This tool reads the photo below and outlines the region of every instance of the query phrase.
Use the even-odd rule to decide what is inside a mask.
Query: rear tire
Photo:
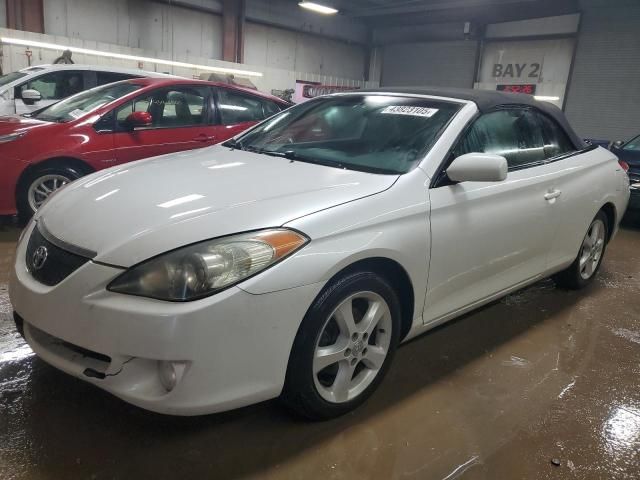
[[[362,271],[348,274],[338,278],[326,287],[312,304],[304,318],[296,336],[289,361],[285,384],[281,399],[289,409],[308,419],[321,420],[337,417],[354,409],[364,402],[375,390],[386,374],[399,341],[401,310],[399,299],[394,290],[384,278],[373,272]]]
[[[39,206],[56,190],[62,186],[75,180],[89,173],[89,168],[79,168],[72,164],[59,163],[35,168],[35,169],[27,174],[18,187],[17,196],[17,203],[19,216],[22,221],[28,221],[33,215]]]
[[[592,221],[582,242],[579,253],[574,261],[568,268],[554,276],[554,280],[559,287],[573,290],[582,289],[592,282],[599,270],[605,253],[610,232],[607,217],[601,210]]]

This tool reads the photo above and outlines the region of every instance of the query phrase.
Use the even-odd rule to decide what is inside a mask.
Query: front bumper
[[[108,292],[105,286],[123,270],[89,261],[53,288],[37,282],[26,269],[25,260],[26,240],[19,245],[10,281],[10,297],[14,310],[24,321],[25,338],[36,354],[55,367],[104,389],[128,402],[156,412],[179,415],[198,415],[236,408],[279,396],[283,385],[290,351],[300,322],[322,285],[316,284],[260,295],[249,294],[237,286],[196,302],[172,303]],[[176,387],[168,393],[159,378],[159,361],[179,362],[184,367]]]

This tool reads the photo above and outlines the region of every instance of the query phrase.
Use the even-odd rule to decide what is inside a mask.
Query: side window
[[[208,96],[208,92],[206,88],[190,87],[184,87],[168,90],[163,102],[157,110],[160,115],[158,126],[178,126],[199,125],[205,123],[205,107]]]
[[[117,124],[122,127],[128,115],[134,111],[145,111],[151,114],[154,128],[164,128],[194,126],[204,124],[206,120],[206,105],[209,93],[208,88],[185,86],[162,90],[138,97],[119,108],[116,115]]]
[[[134,75],[118,73],[101,71],[96,71],[96,81],[98,86],[107,84],[119,81],[124,80],[135,78],[139,78],[138,76]]]
[[[510,168],[517,167],[545,160],[544,140],[540,126],[533,112],[527,109],[505,109],[486,114],[477,119],[458,144],[454,151],[455,156],[473,152],[491,153],[504,156],[507,160]]]
[[[98,132],[107,132],[112,133],[114,128],[114,110],[111,110],[102,116],[94,125],[94,129]]]
[[[571,142],[562,128],[558,126],[556,122],[542,113],[536,112],[536,115],[541,126],[544,140],[544,152],[546,158],[551,158],[571,152],[576,150]]]
[[[281,108],[274,102],[266,100],[262,101],[263,105],[264,118],[267,118],[272,116],[280,112]]]
[[[222,88],[218,89],[219,106],[222,123],[226,125],[231,125],[246,122],[257,122],[265,119],[265,113],[263,110],[263,102],[259,99],[255,98],[251,96],[238,93]]]
[[[123,126],[126,119],[132,112],[137,111],[149,111],[149,105],[152,100],[152,95],[143,95],[121,106],[117,111],[116,115],[116,119],[118,126]]]
[[[16,97],[21,99],[21,91],[28,89],[34,89],[41,93],[43,100],[59,100],[80,92],[84,90],[84,79],[82,71],[58,71],[42,75],[20,86],[16,87]]]

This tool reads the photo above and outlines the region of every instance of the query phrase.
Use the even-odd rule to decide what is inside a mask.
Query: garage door
[[[383,56],[381,86],[443,86],[469,88],[473,87],[474,79],[475,60],[477,51],[477,41],[443,41],[442,42],[399,44],[391,45],[384,47]]]
[[[640,24],[640,3],[628,2],[629,6],[616,8],[611,8],[608,3],[600,8],[590,8],[583,13],[581,29],[566,106],[566,113],[578,134],[584,137],[609,140],[628,139],[640,132],[640,63],[637,56],[640,51],[640,36],[638,32]]]

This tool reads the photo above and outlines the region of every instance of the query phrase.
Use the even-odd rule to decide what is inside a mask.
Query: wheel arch
[[[615,229],[617,220],[617,210],[614,204],[610,202],[606,202],[600,210],[604,213],[607,219],[608,226],[607,237],[608,235],[607,241],[609,241]]]
[[[96,171],[93,167],[86,162],[77,158],[73,157],[58,156],[34,163],[29,164],[21,173],[16,184],[15,195],[17,200],[20,192],[31,174],[41,169],[56,166],[69,166],[80,171],[85,175]]]
[[[411,278],[403,266],[395,260],[386,257],[376,256],[358,260],[344,267],[336,273],[327,281],[326,285],[330,285],[335,279],[349,273],[357,271],[370,271],[378,274],[388,280],[391,286],[397,294],[400,301],[401,309],[401,325],[400,340],[404,339],[409,332],[413,323],[415,294]]]

